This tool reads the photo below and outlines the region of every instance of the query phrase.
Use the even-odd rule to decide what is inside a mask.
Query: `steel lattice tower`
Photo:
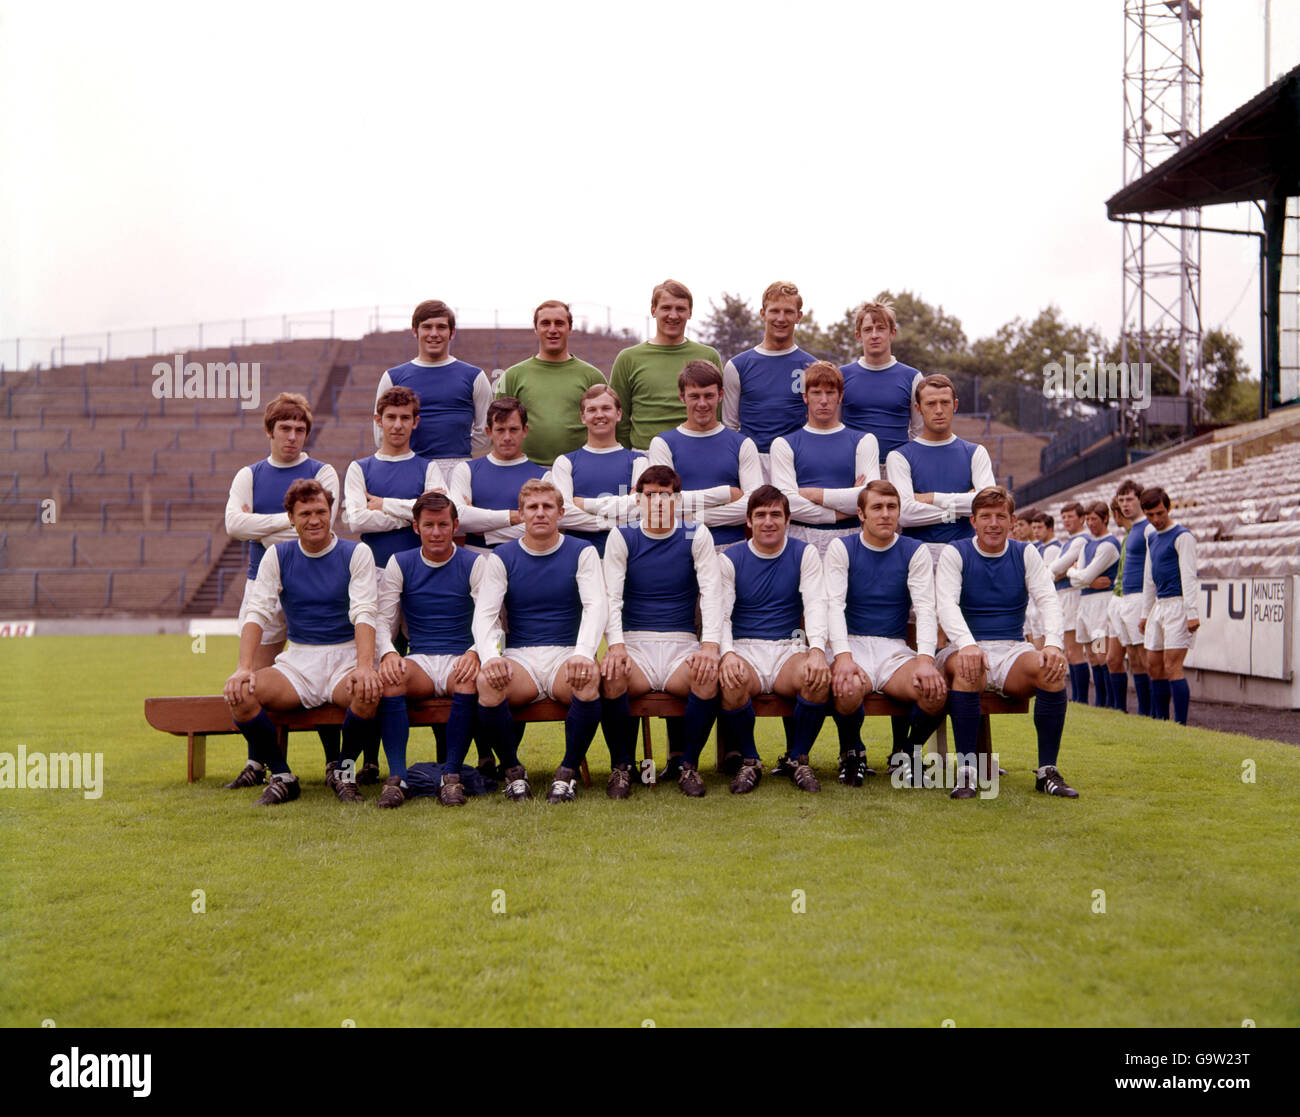
[[[1201,132],[1202,49],[1200,8],[1187,0],[1125,0],[1124,123],[1123,184],[1133,183],[1196,138]],[[1153,371],[1163,367],[1176,378],[1181,394],[1191,395],[1198,414],[1204,399],[1201,304],[1200,233],[1141,224],[1123,224],[1121,361],[1149,363]],[[1189,225],[1200,224],[1200,209],[1146,215],[1152,221]]]

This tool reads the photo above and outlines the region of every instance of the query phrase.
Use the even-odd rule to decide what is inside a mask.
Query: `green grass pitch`
[[[253,808],[255,793],[220,790],[243,764],[242,738],[210,739],[206,780],[185,784],[184,741],[148,728],[141,707],[147,694],[216,693],[235,662],[235,640],[209,637],[201,655],[186,636],[12,639],[1,642],[0,752],[103,752],[104,794],[92,802],[75,790],[0,789],[0,1026],[111,1026],[418,1025],[635,1026],[730,1025],[999,1026],[1299,1026],[1300,876],[1296,828],[1300,751],[1286,745],[1070,706],[1060,766],[1082,798],[1058,801],[1032,792],[1033,736],[1029,718],[995,718],[994,741],[1008,775],[996,799],[953,802],[940,790],[893,790],[883,774],[856,791],[836,783],[834,728],[828,724],[812,757],[825,789],[815,797],[768,776],[753,796],[735,798],[709,769],[707,798],[689,801],[672,786],[636,789],[630,802],[608,802],[602,791],[608,759],[599,734],[590,753],[595,786],[564,807],[481,798],[456,811],[421,798],[395,811],[342,806],[325,788],[315,735],[293,735],[289,756],[305,785],[301,800],[277,809]],[[523,752],[537,790],[559,758],[562,727],[530,725]],[[867,720],[871,761],[883,767],[887,721]],[[760,721],[760,749],[769,764],[779,750],[779,722]],[[412,731],[411,760],[433,759],[430,731]],[[1255,782],[1243,782],[1243,761],[1253,761]]]

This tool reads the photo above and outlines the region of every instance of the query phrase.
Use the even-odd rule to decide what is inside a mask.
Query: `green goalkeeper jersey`
[[[606,382],[603,373],[596,367],[575,357],[559,362],[547,361],[532,357],[507,369],[500,380],[497,395],[517,397],[527,410],[529,432],[525,439],[523,449],[528,458],[538,464],[550,467],[558,456],[580,448],[587,441],[587,431],[580,418],[580,400],[588,388]]]
[[[678,377],[683,367],[692,360],[706,360],[722,371],[722,362],[716,349],[687,339],[679,345],[665,346],[644,342],[619,352],[612,367],[610,382],[620,399],[623,415],[615,433],[620,445],[647,450],[652,438],[685,422],[686,410],[679,397]]]

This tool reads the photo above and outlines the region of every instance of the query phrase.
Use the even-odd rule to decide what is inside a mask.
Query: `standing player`
[[[1097,501],[1086,509],[1085,525],[1089,533],[1076,566],[1068,572],[1070,584],[1080,592],[1076,621],[1076,639],[1090,666],[1095,691],[1093,706],[1109,706],[1109,682],[1104,644],[1108,632],[1110,599],[1118,574],[1121,544],[1117,538],[1107,533],[1109,508],[1103,501]],[[1103,650],[1097,651],[1097,641],[1103,641]]]
[[[978,492],[972,503],[975,537],[959,540],[945,548],[935,569],[938,618],[950,641],[936,660],[949,681],[951,717],[958,760],[962,765],[952,799],[974,798],[977,775],[974,765],[981,716],[980,695],[985,688],[1012,697],[1035,696],[1034,721],[1039,745],[1035,789],[1048,795],[1077,798],[1078,792],[1069,786],[1056,767],[1067,707],[1064,691],[1065,670],[1059,605],[1045,566],[1034,547],[1008,539],[1014,505],[1011,496],[999,486]],[[1022,640],[1025,604],[1030,595],[1036,600],[1047,628],[1046,645],[1041,651]]]
[[[483,370],[451,356],[450,347],[456,332],[454,311],[441,300],[425,300],[416,307],[412,316],[412,331],[418,347],[417,357],[382,374],[376,392],[376,413],[381,396],[392,386],[408,387],[418,395],[423,421],[413,435],[411,448],[419,456],[436,461],[445,476],[460,461],[468,459],[474,451],[487,445],[486,413],[493,396],[491,382]],[[376,432],[376,445],[380,447],[382,432]]]
[[[729,790],[738,795],[753,791],[763,773],[754,737],[755,717],[751,698],[767,691],[795,701],[791,744],[775,770],[787,772],[802,791],[817,792],[821,787],[809,763],[809,753],[829,710],[830,670],[826,660],[827,614],[821,562],[814,547],[786,536],[790,507],[782,492],[766,484],[749,495],[747,520],[753,539],[719,556],[723,613],[720,677],[722,696],[720,723],[729,725],[727,740],[737,748],[738,756],[723,758],[729,764],[741,761]]]
[[[795,329],[802,316],[802,297],[794,284],[777,280],[764,290],[761,303],[764,337],[760,345],[747,350],[729,360],[723,370],[722,420],[725,425],[752,438],[758,450],[765,477],[770,477],[767,457],[772,439],[798,429],[805,421],[806,409],[802,401],[802,372],[817,359],[798,347],[794,340]]]
[[[1084,506],[1076,501],[1062,505],[1061,520],[1068,539],[1060,547],[1059,554],[1049,567],[1059,595],[1063,616],[1065,651],[1072,690],[1071,701],[1088,704],[1089,674],[1086,656],[1076,637],[1079,590],[1071,586],[1067,573],[1081,557],[1087,539]]]
[[[897,321],[892,300],[879,295],[875,301],[864,303],[855,314],[855,334],[863,349],[863,357],[840,368],[844,378],[843,420],[848,426],[874,434],[878,443],[882,468],[889,453],[902,447],[908,440],[921,436],[923,424],[916,400],[916,391],[924,377],[923,373],[898,361],[892,354],[892,343],[897,334]]]
[[[308,401],[299,394],[281,393],[268,403],[263,417],[270,444],[269,457],[239,470],[233,479],[225,513],[225,529],[230,538],[250,541],[247,579],[238,618],[241,631],[248,615],[247,604],[263,556],[269,546],[298,538],[284,506],[284,496],[295,480],[316,479],[331,495],[331,526],[339,508],[339,482],[334,467],[310,457],[304,448],[313,423]],[[287,629],[283,615],[263,618],[261,644],[255,651],[252,666],[254,671],[269,666],[284,647]],[[327,763],[338,761],[340,731],[334,727],[322,727],[318,731]]]
[[[879,455],[875,435],[846,427],[839,417],[845,382],[839,369],[829,362],[816,361],[804,370],[803,382],[807,421],[801,428],[772,440],[770,452],[772,483],[787,497],[791,510],[790,537],[813,543],[821,557],[834,537],[858,534],[860,525],[856,512],[863,484],[879,478]]]
[[[934,662],[937,635],[933,567],[928,551],[919,541],[896,534],[900,501],[896,487],[887,481],[871,480],[857,498],[862,528],[859,536],[834,539],[826,551],[825,568],[830,646],[833,654],[832,688],[836,713],[849,721],[853,740],[857,738],[864,716],[863,700],[867,694],[880,693],[913,704],[905,750],[896,747],[889,766],[909,769],[900,786],[910,783],[911,751],[927,741],[941,722],[946,700],[946,685]],[[841,780],[850,786],[860,786],[866,769],[865,753],[850,749],[841,751]],[[906,644],[909,614],[915,609],[917,652]]]
[[[716,547],[722,550],[745,539],[746,495],[764,483],[759,455],[754,440],[724,425],[716,416],[724,395],[723,376],[709,361],[697,360],[687,363],[678,377],[678,393],[686,412],[686,421],[675,429],[662,431],[651,442],[647,457],[651,466],[666,466],[678,472],[683,488],[683,506],[692,514],[695,521],[708,527]],[[727,486],[729,499],[719,506],[705,509],[700,506],[706,490]]]
[[[487,424],[493,450],[486,456],[458,464],[451,476],[447,492],[459,510],[461,530],[466,532],[466,546],[485,551],[523,535],[522,518],[518,505],[518,492],[527,481],[541,479],[546,473],[545,468],[530,461],[522,451],[528,432],[528,412],[516,398],[504,397],[494,401],[487,411]]]
[[[525,770],[519,761],[510,707],[548,698],[570,705],[565,724],[565,754],[552,779],[548,802],[572,801],[578,772],[600,722],[599,671],[595,656],[607,621],[608,605],[599,556],[593,546],[559,534],[564,499],[549,481],[527,481],[518,493],[525,526],[524,538],[500,546],[488,559],[475,608],[474,623],[475,644],[482,664],[478,678],[480,723],[502,763],[506,798],[517,801],[532,797]]]
[[[959,403],[952,380],[940,374],[925,376],[915,391],[915,400],[924,425],[920,435],[888,453],[886,473],[900,493],[900,524],[904,535],[927,543],[936,562],[943,545],[973,535],[970,519],[973,495],[996,484],[991,462],[986,448],[954,436],[951,425]]]
[[[1045,512],[1036,512],[1031,519],[1031,528],[1035,547],[1046,566],[1050,568],[1060,553],[1061,548],[1054,538],[1054,517]],[[1031,641],[1038,650],[1043,648],[1046,634],[1042,617],[1031,597],[1030,604],[1032,608],[1028,614],[1031,618]]]
[[[650,340],[624,350],[617,355],[611,369],[610,384],[623,402],[623,415],[618,424],[616,438],[622,445],[641,450],[647,450],[654,436],[680,424],[686,417],[677,389],[678,375],[688,362],[699,360],[709,363],[721,372],[722,364],[719,354],[711,347],[689,340],[685,336],[686,325],[693,313],[693,296],[687,287],[669,278],[656,286],[652,291],[651,311],[656,327],[655,336]]]
[[[329,703],[348,709],[342,728],[342,759],[327,763],[327,782],[342,803],[357,803],[363,799],[355,781],[355,760],[378,733],[376,715],[382,684],[375,667],[376,583],[373,558],[365,544],[337,538],[331,530],[332,495],[315,479],[299,479],[290,485],[283,501],[298,538],[276,544],[264,552],[253,587],[246,597],[246,616],[241,629],[238,666],[223,688],[235,723],[248,742],[248,764],[228,788],[261,785],[268,767],[272,776],[257,805],[277,805],[299,798],[300,786],[278,746],[276,731],[265,710],[311,709]],[[282,611],[292,645],[277,656],[273,665],[257,669],[254,662],[264,631]]]
[[[1142,616],[1139,627],[1143,634],[1152,695],[1152,717],[1168,721],[1171,697],[1175,722],[1186,725],[1190,696],[1182,665],[1199,626],[1199,586],[1195,537],[1187,528],[1173,523],[1168,495],[1162,487],[1144,488],[1139,502],[1148,522],[1145,533],[1147,548],[1143,581]]]
[[[421,546],[391,555],[379,590],[377,640],[380,676],[385,685],[379,707],[379,725],[390,774],[377,805],[396,808],[406,800],[406,749],[410,732],[406,700],[450,696],[452,704],[446,727],[446,756],[438,799],[444,806],[464,805],[465,794],[460,774],[469,747],[477,704],[478,656],[473,646],[472,622],[487,559],[453,544],[459,528],[455,505],[442,493],[425,492],[414,501],[413,516]],[[409,654],[404,658],[393,645],[393,635],[403,620],[409,636]]]
[[[1122,515],[1130,522],[1121,553],[1120,583],[1109,605],[1108,667],[1114,708],[1127,712],[1127,673],[1125,669],[1125,654],[1131,664],[1139,716],[1150,716],[1150,681],[1146,669],[1143,636],[1140,628],[1143,579],[1146,555],[1146,520],[1141,511],[1140,502],[1141,487],[1131,478],[1120,483],[1115,499]]]
[[[579,418],[581,399],[588,388],[606,383],[604,375],[594,366],[571,355],[568,348],[573,318],[568,304],[555,300],[546,300],[534,310],[534,327],[539,343],[539,354],[507,369],[498,387],[498,396],[518,398],[533,419],[524,444],[524,451],[533,462],[549,467],[557,456],[578,449],[585,440],[586,432]]]
[[[577,450],[557,457],[552,467],[551,479],[565,501],[565,513],[561,526],[565,534],[593,544],[602,557],[608,531],[596,516],[573,503],[575,496],[585,499],[632,493],[637,478],[649,463],[643,453],[626,449],[615,439],[615,431],[622,414],[619,397],[612,387],[602,382],[584,392],[579,405],[581,420],[588,433],[587,442]]]
[[[630,714],[628,700],[657,689],[686,699],[684,750],[678,766],[678,785],[687,796],[702,797],[706,791],[698,770],[699,758],[717,714],[718,676],[721,612],[718,564],[709,530],[701,525],[686,526],[681,520],[680,479],[669,467],[651,466],[635,482],[641,511],[639,524],[611,531],[604,555],[604,573],[610,608],[605,639],[609,650],[602,664],[605,734],[611,750],[611,772],[607,795],[625,799],[629,793],[637,724]],[[701,614],[701,636],[695,637],[696,604]]]

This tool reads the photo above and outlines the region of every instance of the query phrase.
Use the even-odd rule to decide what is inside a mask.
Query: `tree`
[[[760,315],[740,296],[724,292],[720,306],[709,300],[710,311],[701,324],[701,341],[717,350],[721,356],[725,360],[759,343],[764,333]]]
[[[1258,417],[1259,386],[1258,381],[1247,380],[1248,368],[1241,357],[1242,343],[1235,335],[1219,327],[1206,334],[1202,349],[1206,387],[1205,408],[1215,421],[1233,423],[1249,421]]]
[[[894,296],[888,291],[882,292],[875,301],[888,298],[892,299],[898,324],[898,334],[893,343],[892,352],[899,361],[927,373],[962,371],[970,349],[959,319],[946,313],[942,306],[932,306],[910,291],[905,290]],[[846,315],[850,338],[854,312],[848,311]],[[853,347],[857,349],[857,341],[853,338]]]

